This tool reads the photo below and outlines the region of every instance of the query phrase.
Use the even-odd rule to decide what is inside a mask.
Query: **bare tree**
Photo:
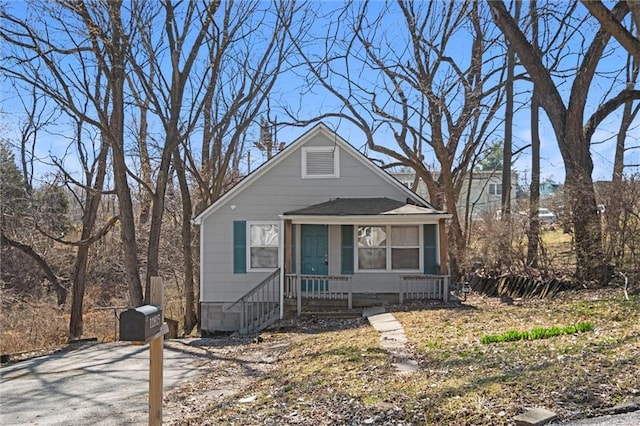
[[[227,3],[214,24],[214,35],[207,44],[208,66],[210,72],[206,77],[206,89],[202,106],[203,129],[200,149],[191,146],[195,141],[190,138],[185,141],[184,165],[176,162],[176,170],[183,198],[183,254],[185,265],[185,331],[188,332],[193,325],[193,306],[195,299],[194,274],[190,271],[193,267],[190,224],[192,211],[186,208],[185,197],[186,179],[181,173],[189,172],[197,187],[197,193],[191,197],[195,204],[193,213],[198,214],[239,180],[239,163],[249,129],[256,123],[259,115],[268,105],[268,100],[277,81],[287,65],[286,61],[292,54],[291,31],[292,21],[303,22],[307,19],[305,4],[275,2],[270,4],[258,2]],[[199,151],[201,155],[200,162],[193,153]],[[179,159],[177,151],[173,160]]]
[[[79,338],[84,334],[83,306],[87,277],[87,268],[90,249],[93,244],[109,231],[119,217],[112,217],[99,232],[95,231],[99,207],[101,202],[107,171],[107,162],[109,151],[109,145],[103,139],[99,145],[98,152],[90,157],[83,154],[89,144],[84,144],[83,137],[82,120],[77,122],[76,142],[83,169],[83,182],[79,182],[80,193],[77,197],[83,197],[82,204],[82,212],[80,240],[69,244],[77,246],[77,249],[72,278],[73,292],[69,331],[72,338]]]
[[[512,45],[535,85],[538,98],[552,125],[565,166],[565,189],[570,203],[577,255],[576,277],[581,280],[604,282],[606,271],[602,247],[602,235],[597,211],[592,178],[593,164],[590,152],[590,143],[589,130],[584,128],[584,114],[589,91],[595,75],[598,64],[612,35],[601,29],[595,35],[584,55],[573,80],[568,102],[566,104],[549,70],[545,65],[541,56],[527,38],[511,15],[502,1],[490,1],[489,4],[496,24],[503,32]],[[598,123],[625,101],[637,97],[640,93],[623,89],[619,94],[601,105],[593,115],[599,118]],[[612,12],[618,20],[629,11],[625,2],[617,4]],[[565,14],[561,21],[564,25],[571,17]]]
[[[127,178],[128,172],[125,156],[124,139],[124,86],[127,51],[132,35],[124,33],[128,25],[136,29],[137,8],[126,11],[127,21],[122,20],[123,2],[117,0],[108,2],[64,2],[60,3],[34,2],[29,16],[19,17],[8,13],[3,9],[0,13],[0,36],[11,48],[0,68],[6,76],[32,86],[57,104],[59,108],[68,114],[82,119],[84,123],[99,130],[100,136],[109,146],[112,151],[113,173],[121,220],[121,235],[131,304],[135,306],[142,304],[142,289],[139,275],[132,199]],[[90,106],[85,108],[85,102],[89,102]]]
[[[496,128],[495,115],[502,103],[502,85],[504,70],[503,52],[490,42],[489,30],[481,16],[481,5],[476,2],[407,2],[400,0],[394,3],[361,2],[337,11],[327,32],[317,39],[320,46],[310,47],[298,41],[298,50],[309,71],[308,80],[328,90],[341,104],[332,111],[321,115],[319,119],[338,117],[354,122],[365,134],[367,148],[392,159],[385,167],[402,166],[414,170],[427,186],[431,202],[438,208],[445,209],[453,215],[449,233],[452,272],[455,278],[465,252],[465,242],[458,207],[458,198],[464,177],[468,174],[473,156]],[[463,47],[460,43],[462,39],[471,41]],[[289,113],[294,118],[299,119],[293,111]]]
[[[239,165],[239,154],[243,150],[248,130],[257,123],[258,116],[268,108],[269,100],[278,77],[291,66],[286,62],[293,54],[293,41],[302,37],[293,28],[293,22],[302,27],[308,24],[307,4],[275,2],[261,7],[259,2],[244,2],[240,5],[227,5],[220,23],[216,27],[216,36],[208,47],[212,72],[209,79],[204,108],[204,128],[200,146],[201,160],[189,154],[187,164],[197,183],[199,200],[195,210],[197,214],[227,190],[235,178],[230,173],[237,173]],[[253,20],[253,28],[246,24]],[[262,30],[259,34],[253,29],[258,28]],[[190,148],[189,153],[198,151]]]
[[[620,125],[616,138],[613,172],[611,182],[611,191],[602,198],[606,203],[604,214],[606,223],[605,232],[605,256],[620,265],[625,256],[625,233],[628,222],[625,217],[629,208],[633,203],[627,205],[628,201],[633,200],[633,196],[627,197],[622,194],[628,191],[630,196],[634,191],[629,189],[634,183],[625,181],[625,152],[631,148],[626,143],[628,131],[640,111],[640,103],[635,104],[630,100],[624,103]],[[640,62],[629,55],[627,59],[626,71],[627,89],[635,88],[640,70]]]
[[[15,163],[15,158],[6,140],[0,138],[0,247],[8,247],[18,250],[31,259],[44,276],[56,293],[57,297],[57,303],[60,307],[66,303],[67,289],[63,286],[61,277],[56,273],[55,265],[47,260],[46,251],[48,244],[42,244],[42,239],[36,231],[34,225],[37,207],[34,202],[33,188],[29,186],[28,181],[24,179],[24,174]],[[24,133],[21,137],[21,145],[26,138]],[[37,106],[32,110],[38,110]],[[23,131],[29,127],[23,127]]]
[[[205,85],[203,81],[209,71],[205,68],[202,72],[193,72],[201,47],[206,46],[214,19],[214,15],[220,6],[218,2],[188,2],[183,5],[178,2],[168,0],[161,3],[163,18],[163,40],[156,40],[150,30],[149,24],[153,25],[155,14],[151,14],[149,21],[140,22],[144,50],[139,52],[130,52],[130,60],[136,73],[137,80],[133,85],[137,84],[141,87],[163,127],[164,139],[159,148],[160,163],[155,173],[155,186],[152,192],[151,222],[148,237],[146,279],[146,290],[145,294],[149,295],[151,277],[159,275],[159,252],[165,197],[172,155],[183,139],[194,130],[202,110],[202,97],[200,92],[204,91]],[[161,55],[165,40],[169,59]],[[142,69],[141,62],[149,63],[149,70]],[[191,98],[185,98],[187,88],[192,90]],[[189,112],[185,118],[184,109]],[[165,70],[170,69],[169,76]]]
[[[191,226],[193,198],[197,201],[196,211],[200,211],[226,189],[216,181],[229,175],[229,160],[237,157],[238,145],[262,108],[283,64],[287,52],[286,31],[298,6],[276,2],[270,5],[258,1],[232,2],[185,2],[163,1],[157,11],[148,14],[147,20],[140,22],[141,42],[140,49],[132,49],[130,60],[135,72],[129,83],[139,104],[143,106],[140,122],[139,140],[141,169],[144,173],[139,183],[148,189],[152,203],[146,266],[147,287],[151,277],[160,273],[160,243],[167,187],[172,165],[179,184],[182,203],[182,233],[186,306],[184,323],[186,333],[195,325],[194,306],[195,302]],[[146,111],[151,111],[162,127],[162,135],[150,135],[146,130]],[[190,146],[201,125],[203,138],[201,164],[196,160],[198,151]],[[192,174],[202,198],[191,197],[188,172]],[[144,155],[148,139],[158,142]],[[160,158],[154,168],[149,161],[150,157]],[[151,169],[153,174],[153,185],[148,178]],[[163,28],[161,33],[152,28]]]
[[[47,98],[40,93],[33,87],[21,87],[20,81],[12,80],[11,82],[16,93],[21,93],[18,98],[25,113],[25,117],[20,124],[20,143],[19,150],[21,167],[26,190],[30,195],[33,191],[34,165],[37,160],[35,150],[40,132],[56,119],[57,113],[47,106]]]

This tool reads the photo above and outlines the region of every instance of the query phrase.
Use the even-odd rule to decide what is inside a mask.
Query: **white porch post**
[[[280,318],[281,320],[284,319],[284,301],[285,267],[285,260],[284,256],[285,252],[285,220],[281,218],[280,223],[279,262],[280,271],[279,296]]]

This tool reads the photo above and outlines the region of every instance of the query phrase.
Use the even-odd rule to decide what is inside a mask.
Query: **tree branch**
[[[42,234],[47,237],[63,245],[79,247],[80,246],[89,245],[94,243],[106,235],[115,225],[121,218],[118,216],[114,216],[109,219],[102,229],[92,236],[86,239],[77,241],[69,241],[62,238],[56,237],[49,234],[38,225],[36,221],[35,225],[36,229]]]
[[[37,265],[38,265],[45,275],[47,279],[53,286],[57,296],[58,305],[63,305],[66,303],[67,289],[62,286],[59,279],[45,259],[40,256],[32,247],[14,240],[8,237],[1,231],[1,243],[10,247],[16,248],[34,260]]]
[[[580,0],[583,5],[601,24],[601,28],[609,33],[633,56],[640,62],[640,40],[632,35],[625,27],[621,25],[612,12],[603,5],[601,1],[597,0]],[[623,0],[619,3],[627,5],[627,11],[628,9],[628,4]]]
[[[590,141],[597,127],[604,119],[621,105],[628,101],[636,100],[640,99],[640,90],[631,90],[625,89],[618,94],[618,95],[601,105],[588,120],[584,127],[585,140]]]

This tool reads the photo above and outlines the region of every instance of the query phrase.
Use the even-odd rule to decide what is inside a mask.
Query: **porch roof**
[[[369,218],[376,216],[389,219],[400,216],[418,219],[450,217],[451,216],[442,211],[431,208],[399,201],[388,198],[337,198],[322,203],[286,212],[281,217],[285,219],[298,219],[341,218]]]

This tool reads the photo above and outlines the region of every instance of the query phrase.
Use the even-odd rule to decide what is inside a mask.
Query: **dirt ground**
[[[163,404],[163,424],[172,425],[190,424],[189,417],[198,418],[208,407],[231,397],[240,401],[252,402],[254,397],[251,393],[252,384],[269,374],[272,369],[276,368],[279,359],[293,342],[298,342],[320,332],[361,326],[364,322],[364,319],[291,321],[282,323],[278,328],[261,333],[258,337],[231,336],[219,338],[206,338],[189,341],[185,349],[201,355],[206,350],[208,360],[201,367],[203,373],[200,377],[193,379],[170,391],[165,393]]]

